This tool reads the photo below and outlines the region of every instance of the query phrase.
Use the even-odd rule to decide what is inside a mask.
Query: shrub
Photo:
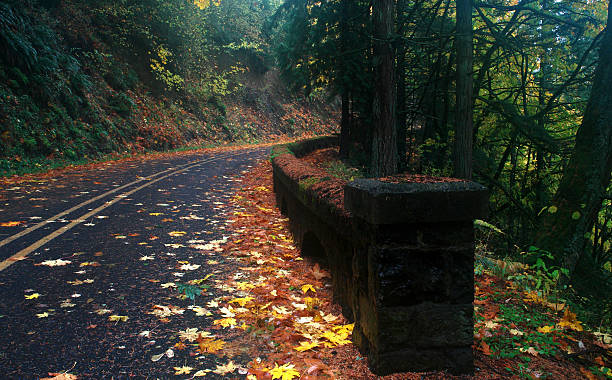
[[[118,114],[124,117],[129,116],[132,110],[136,105],[130,97],[124,93],[119,93],[114,95],[113,95],[109,101],[109,107]]]

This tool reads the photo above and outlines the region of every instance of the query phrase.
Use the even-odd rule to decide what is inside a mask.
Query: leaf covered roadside
[[[251,362],[250,372],[260,378],[269,377],[274,366],[291,365],[305,379],[315,376],[345,379],[352,378],[378,378],[367,369],[366,361],[353,345],[343,340],[350,340],[350,334],[342,334],[349,328],[332,300],[329,274],[313,263],[300,257],[287,230],[287,222],[276,209],[272,188],[271,165],[266,162],[253,169],[243,179],[243,185],[231,202],[245,210],[235,213],[229,225],[238,234],[223,246],[226,254],[240,256],[246,265],[243,269],[250,277],[241,279],[247,297],[252,297],[247,304],[254,316],[243,321],[248,326],[244,331],[258,337],[260,344],[273,342],[260,353],[262,362]],[[552,303],[533,293],[526,293],[513,284],[485,273],[478,273],[475,279],[475,378],[519,377],[524,378],[612,378],[612,347],[608,341],[585,330],[569,307]],[[403,373],[384,378],[451,378],[447,373]]]

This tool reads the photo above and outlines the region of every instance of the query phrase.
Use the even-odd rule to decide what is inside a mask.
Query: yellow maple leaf
[[[108,317],[108,320],[112,322],[117,322],[122,321],[120,322],[125,322],[130,318],[127,316],[116,315],[112,315]]]
[[[177,237],[181,236],[186,235],[186,232],[184,231],[173,231],[168,233],[168,235],[175,237]]]
[[[531,291],[532,292],[525,292],[525,297],[523,300],[526,302],[530,302],[534,303],[541,304],[545,302],[546,301],[535,292]]]
[[[235,282],[235,285],[238,290],[246,291],[251,289],[255,288],[255,286],[247,282]]]
[[[320,345],[319,342],[313,341],[312,342],[306,341],[302,341],[299,346],[294,347],[295,350],[301,352],[307,351],[319,346]]]
[[[275,363],[275,367],[269,370],[268,373],[272,376],[272,380],[276,379],[287,380],[291,380],[296,377],[300,378],[300,373],[294,369],[296,367],[292,364],[286,363],[279,367],[277,363]]]
[[[175,375],[188,374],[190,374],[193,369],[192,367],[184,366],[180,367],[173,367],[176,372],[175,371]]]
[[[37,314],[35,315],[39,318],[45,318],[49,316],[50,315],[46,312],[42,312],[44,313]]]
[[[554,331],[554,326],[544,326],[542,327],[538,327],[537,330],[538,332],[543,333],[549,333],[553,331]]]
[[[155,216],[159,216],[164,214],[159,212],[153,212],[155,213],[151,213],[148,215]]]
[[[99,263],[94,261],[95,262],[84,262],[79,265],[80,267],[91,266],[96,267],[101,265]]]
[[[223,349],[224,344],[226,343],[222,340],[208,339],[198,339],[198,346],[201,352],[204,353],[210,353],[214,354]]]
[[[253,297],[244,297],[242,298],[235,298],[232,300],[228,302],[231,303],[237,303],[242,307],[244,307],[246,304],[254,299]]]
[[[321,305],[321,300],[317,298],[307,297],[305,297],[303,301],[306,304],[308,309],[312,309],[316,307]]]
[[[326,339],[331,343],[337,346],[341,346],[344,345],[349,344],[352,342],[351,341],[347,339],[349,334],[344,331],[339,332],[341,333],[336,333],[331,331],[327,331],[322,334],[321,333],[321,337]]]
[[[313,286],[314,285],[308,284],[304,284],[306,285],[302,285],[301,289],[304,294],[306,294],[309,290],[313,292],[317,292],[316,291]]]
[[[571,312],[569,308],[566,308],[562,319],[558,324],[558,326],[565,328],[565,327],[578,331],[583,331],[583,327],[581,325],[581,321],[577,320],[576,314]]]
[[[34,293],[30,295],[24,295],[25,299],[31,300],[32,299],[36,299],[40,297],[40,294],[38,293]]]
[[[237,323],[235,319],[236,318],[223,318],[212,322],[216,325],[220,325],[225,328],[226,327],[235,326]]]

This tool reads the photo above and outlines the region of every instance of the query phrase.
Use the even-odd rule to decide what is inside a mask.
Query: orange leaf
[[[0,226],[3,227],[12,227],[17,226],[24,223],[23,221],[9,221],[11,222],[6,222],[0,223]]]
[[[491,353],[489,345],[483,341],[482,340],[479,347],[482,352],[486,355],[491,356]]]
[[[597,380],[597,377],[591,372],[583,367],[582,368],[581,366],[580,371],[587,379],[592,380]]]

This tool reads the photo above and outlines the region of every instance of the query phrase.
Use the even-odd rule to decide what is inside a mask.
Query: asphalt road
[[[173,367],[188,365],[214,369],[218,359],[215,355],[192,358],[177,351],[173,358],[166,355],[157,361],[150,360],[178,341],[178,332],[190,327],[204,327],[212,321],[187,310],[188,300],[181,306],[174,289],[159,286],[164,283],[184,281],[213,274],[219,278],[232,271],[234,264],[213,251],[204,253],[193,245],[204,245],[227,236],[222,215],[242,172],[268,156],[267,147],[230,152],[170,155],[151,160],[137,160],[99,165],[95,170],[73,170],[56,177],[39,176],[26,183],[0,188],[0,237],[0,379],[37,378],[64,371],[86,378],[175,378]],[[184,312],[170,315],[164,320],[151,313],[157,305],[172,305],[184,308]],[[220,295],[211,291],[208,297],[199,301],[202,305]],[[196,270],[180,268],[185,264],[201,266]],[[128,317],[124,320],[109,321],[111,315]],[[226,378],[220,375],[209,374],[207,378]]]

